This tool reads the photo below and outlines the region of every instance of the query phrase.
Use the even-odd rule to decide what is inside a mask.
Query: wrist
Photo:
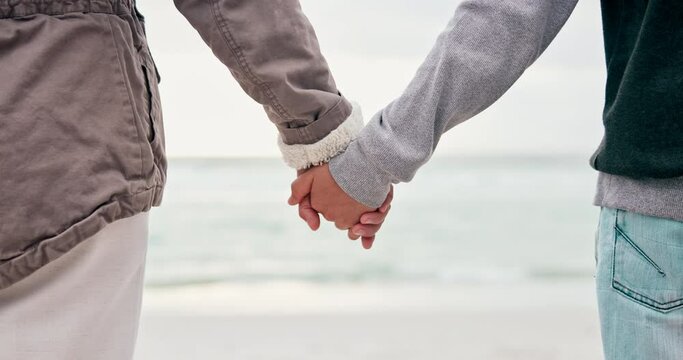
[[[342,190],[358,202],[370,208],[376,209],[379,208],[386,198],[389,192],[391,183],[391,179],[389,175],[381,169],[377,167],[373,161],[363,149],[359,141],[355,141],[350,144],[345,152],[331,159],[329,165],[329,169],[332,176]]]

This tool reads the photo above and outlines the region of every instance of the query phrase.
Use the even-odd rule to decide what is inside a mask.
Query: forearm
[[[337,182],[352,197],[370,207],[376,207],[382,203],[391,183],[406,182],[412,179],[419,168],[429,160],[443,134],[449,129],[481,112],[504,94],[550,43],[573,10],[577,0],[469,0],[462,4],[409,85],[402,95],[374,117],[345,152],[331,161],[331,172]]]
[[[359,111],[353,112],[353,107],[339,92],[326,62],[320,51],[318,41],[311,25],[303,13],[298,0],[174,0],[176,6],[198,32],[219,60],[225,64],[247,94],[263,105],[270,120],[277,126],[280,136],[280,146],[288,163],[297,168],[302,168],[325,161],[343,150],[360,129],[362,121]],[[348,118],[353,124],[343,125]],[[327,137],[337,129],[334,136]]]

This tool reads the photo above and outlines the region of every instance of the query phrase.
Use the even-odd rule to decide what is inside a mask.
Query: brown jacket
[[[166,180],[164,128],[157,84],[159,77],[145,38],[144,19],[136,10],[132,0],[0,0],[0,289],[15,283],[65,253],[110,223],[160,205]],[[324,162],[344,149],[361,127],[360,113],[338,92],[325,60],[320,53],[314,32],[296,0],[175,0],[175,4],[249,95],[263,105],[271,121],[277,126],[285,159],[292,167],[301,168]]]

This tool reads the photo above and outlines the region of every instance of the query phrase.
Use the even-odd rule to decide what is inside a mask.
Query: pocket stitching
[[[662,276],[666,276],[666,274],[657,263],[646,254],[616,223],[614,227],[617,234],[615,236],[615,244],[616,242],[616,238],[620,235],[641,257],[654,267],[657,272]]]
[[[614,289],[628,299],[659,312],[666,313],[683,307],[683,298],[678,299],[662,303],[638,292],[632,289],[615,279],[616,273],[617,249],[617,243],[619,235],[625,238],[629,237],[621,230],[615,222],[614,228],[615,232],[613,249],[612,268],[612,288]],[[661,268],[634,243],[631,240],[626,242],[649,263],[654,266],[656,271],[662,273]]]
[[[616,280],[613,280],[612,283],[614,289],[623,294],[628,298],[633,300],[640,304],[644,305],[659,311],[666,312],[679,308],[683,305],[683,298],[663,303],[659,302],[628,287],[622,284]]]

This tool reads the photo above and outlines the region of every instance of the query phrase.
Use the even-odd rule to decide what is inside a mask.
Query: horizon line
[[[591,154],[583,153],[574,152],[570,153],[539,154],[523,153],[492,153],[470,154],[453,154],[435,155],[431,158],[435,160],[444,159],[465,159],[498,158],[508,158],[531,159],[536,158],[540,159],[551,158],[588,158]],[[170,160],[280,160],[282,156],[276,155],[256,155],[252,156],[248,155],[170,155],[166,157]]]

